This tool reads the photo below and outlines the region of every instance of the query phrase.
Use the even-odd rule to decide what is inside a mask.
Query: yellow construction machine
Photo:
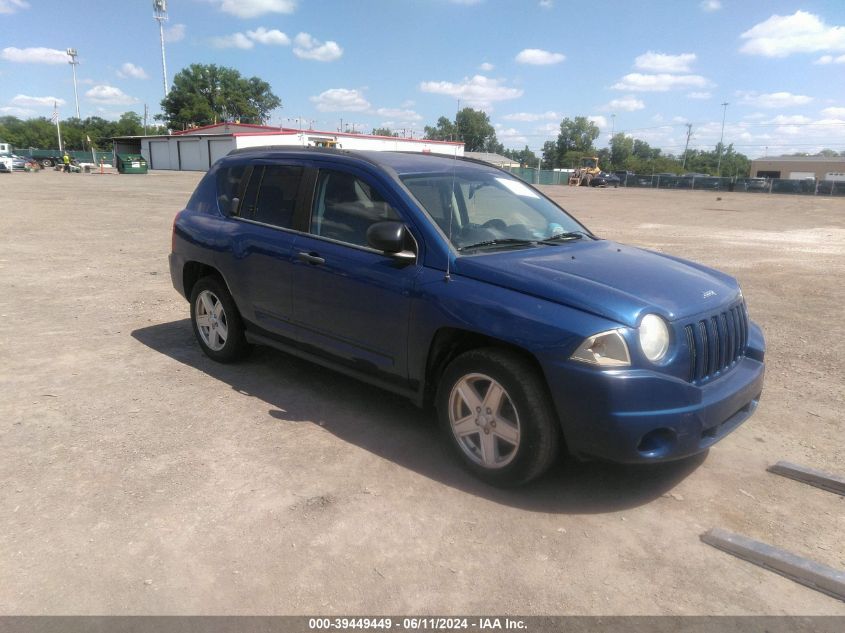
[[[592,178],[600,173],[599,160],[598,156],[582,157],[580,166],[574,171],[569,180],[569,184],[574,186],[583,185],[589,185]]]

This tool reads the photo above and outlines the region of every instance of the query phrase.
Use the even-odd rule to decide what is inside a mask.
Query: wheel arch
[[[229,289],[225,279],[218,269],[210,265],[195,261],[189,261],[184,264],[182,274],[182,280],[185,297],[190,298],[194,285],[202,278],[208,276],[212,276],[217,278]]]
[[[506,350],[519,355],[528,361],[534,367],[548,392],[548,384],[541,365],[536,357],[529,351],[510,342],[474,331],[451,327],[444,327],[436,331],[430,344],[426,362],[425,380],[422,397],[422,404],[427,407],[434,405],[438,384],[443,372],[450,362],[463,353],[476,349],[487,348],[496,348]]]

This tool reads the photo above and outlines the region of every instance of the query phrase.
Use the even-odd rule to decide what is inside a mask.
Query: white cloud
[[[52,96],[36,97],[21,94],[17,94],[11,101],[11,104],[19,106],[43,107],[56,105],[61,106],[65,105],[66,101],[64,99],[58,98]]]
[[[599,115],[588,115],[587,118],[589,120],[600,128],[604,128],[608,127],[607,118],[603,116]]]
[[[177,42],[184,39],[186,32],[186,24],[177,23],[164,30],[164,38],[166,42]]]
[[[129,62],[125,62],[117,72],[117,75],[122,78],[148,79],[148,76],[144,69]]]
[[[138,102],[138,99],[124,93],[123,91],[116,87],[105,85],[97,85],[86,92],[85,96],[92,102],[105,105],[128,105]]]
[[[702,10],[706,12],[714,12],[722,9],[722,5],[720,0],[702,0],[699,5]]]
[[[522,112],[505,115],[501,117],[504,120],[526,122],[534,122],[542,120],[562,120],[562,115],[553,111],[548,111],[543,113],[532,113]]]
[[[783,57],[796,53],[810,53],[824,51],[845,51],[845,26],[828,26],[816,15],[800,10],[789,16],[774,15],[741,34],[741,38],[748,41],[739,49],[744,53],[769,57]]]
[[[324,43],[314,38],[309,33],[298,33],[294,40],[294,54],[301,59],[306,59],[324,62],[331,62],[341,57],[343,53],[343,49],[334,41],[327,41]]]
[[[423,117],[418,113],[409,109],[379,108],[373,111],[376,114],[380,116],[401,119],[404,121],[420,121]]]
[[[824,55],[813,62],[813,63],[818,65],[841,64],[845,63],[845,55],[842,55],[835,57],[831,55]]]
[[[611,87],[616,90],[631,91],[657,91],[662,92],[678,88],[701,88],[709,86],[711,82],[699,75],[676,75],[667,73],[653,74],[631,73],[626,75],[617,83]]]
[[[805,105],[813,101],[812,97],[804,95],[797,95],[786,92],[765,93],[761,94],[754,92],[743,92],[738,92],[743,104],[752,105],[756,107],[771,109]]]
[[[370,109],[370,104],[359,90],[339,88],[333,88],[325,91],[319,95],[310,97],[310,101],[314,102],[317,109],[322,112],[347,112],[366,111]]]
[[[218,5],[220,10],[240,18],[252,18],[269,13],[273,13],[292,14],[296,9],[298,3],[294,0],[212,0]]]
[[[254,42],[243,33],[238,32],[230,35],[213,37],[211,40],[212,45],[216,48],[237,48],[246,50],[254,48]]]
[[[554,5],[553,0],[540,0],[539,5],[541,8],[548,9],[552,8]]]
[[[506,128],[500,124],[495,125],[496,135],[500,142],[511,145],[521,145],[529,143],[527,137],[521,132],[513,128]]]
[[[269,45],[286,46],[290,44],[290,39],[286,34],[276,29],[269,30],[264,27],[259,27],[255,30],[245,32],[248,38],[260,44]]]
[[[500,80],[486,77],[482,75],[476,75],[471,78],[466,78],[460,83],[456,83],[444,81],[432,81],[422,82],[419,87],[422,92],[447,95],[459,99],[469,106],[488,106],[493,102],[514,99],[523,96],[523,90],[502,85]]]
[[[671,55],[649,51],[635,58],[635,67],[640,70],[658,73],[685,73],[690,71],[690,66],[696,59],[695,53],[685,53],[677,55]]]
[[[626,111],[631,112],[644,109],[645,105],[643,101],[632,96],[627,96],[620,99],[614,99],[600,109],[610,111]]]
[[[15,13],[17,10],[29,8],[30,5],[24,0],[0,0],[0,14],[8,14]]]
[[[488,72],[492,71],[495,67],[494,65],[488,62],[484,62],[479,66],[479,70],[483,71],[484,72]]]
[[[822,114],[832,118],[841,118],[845,119],[845,107],[829,107],[822,110]]]
[[[564,54],[551,52],[540,49],[524,49],[515,56],[515,61],[522,64],[537,65],[551,65],[563,62],[566,58]]]
[[[245,33],[239,32],[224,36],[220,36],[212,38],[212,45],[216,48],[237,48],[247,50],[252,49],[256,43],[264,45],[269,45],[286,46],[290,44],[290,39],[286,34],[276,29],[269,30],[264,27],[259,27],[254,30],[250,30]]]
[[[30,117],[34,116],[37,112],[33,110],[27,108],[23,108],[11,106],[4,107],[0,107],[0,114],[8,116],[13,116],[22,118],[25,117]]]
[[[712,93],[705,91],[694,91],[687,94],[687,98],[699,100],[706,100],[712,98]]]
[[[809,117],[802,115],[778,115],[771,119],[764,121],[764,123],[783,125],[800,124],[804,124],[811,123],[813,120]]]
[[[50,64],[55,65],[68,63],[69,58],[66,52],[62,50],[40,47],[33,47],[21,49],[14,47],[6,47],[0,53],[0,59],[13,62],[22,63],[27,63]]]

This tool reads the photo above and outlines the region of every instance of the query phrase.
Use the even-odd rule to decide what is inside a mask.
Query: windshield
[[[517,179],[500,173],[473,170],[463,172],[404,176],[400,178],[419,203],[447,236],[458,250],[480,244],[507,244],[512,247],[520,243],[529,248],[533,243],[571,232],[590,234],[586,229],[557,206]]]

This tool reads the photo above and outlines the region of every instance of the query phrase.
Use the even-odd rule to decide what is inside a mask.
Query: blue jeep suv
[[[572,455],[624,462],[650,462],[677,459],[704,451],[747,419],[757,407],[763,385],[765,344],[760,328],[749,320],[742,293],[734,278],[701,265],[601,239],[537,190],[493,166],[473,160],[422,154],[295,148],[258,148],[234,151],[211,168],[174,222],[170,268],[174,287],[189,300],[193,330],[203,352],[216,361],[229,362],[243,357],[253,344],[268,345],[411,398],[418,406],[434,405],[448,445],[471,471],[491,484],[520,485],[542,473],[564,447]]]

